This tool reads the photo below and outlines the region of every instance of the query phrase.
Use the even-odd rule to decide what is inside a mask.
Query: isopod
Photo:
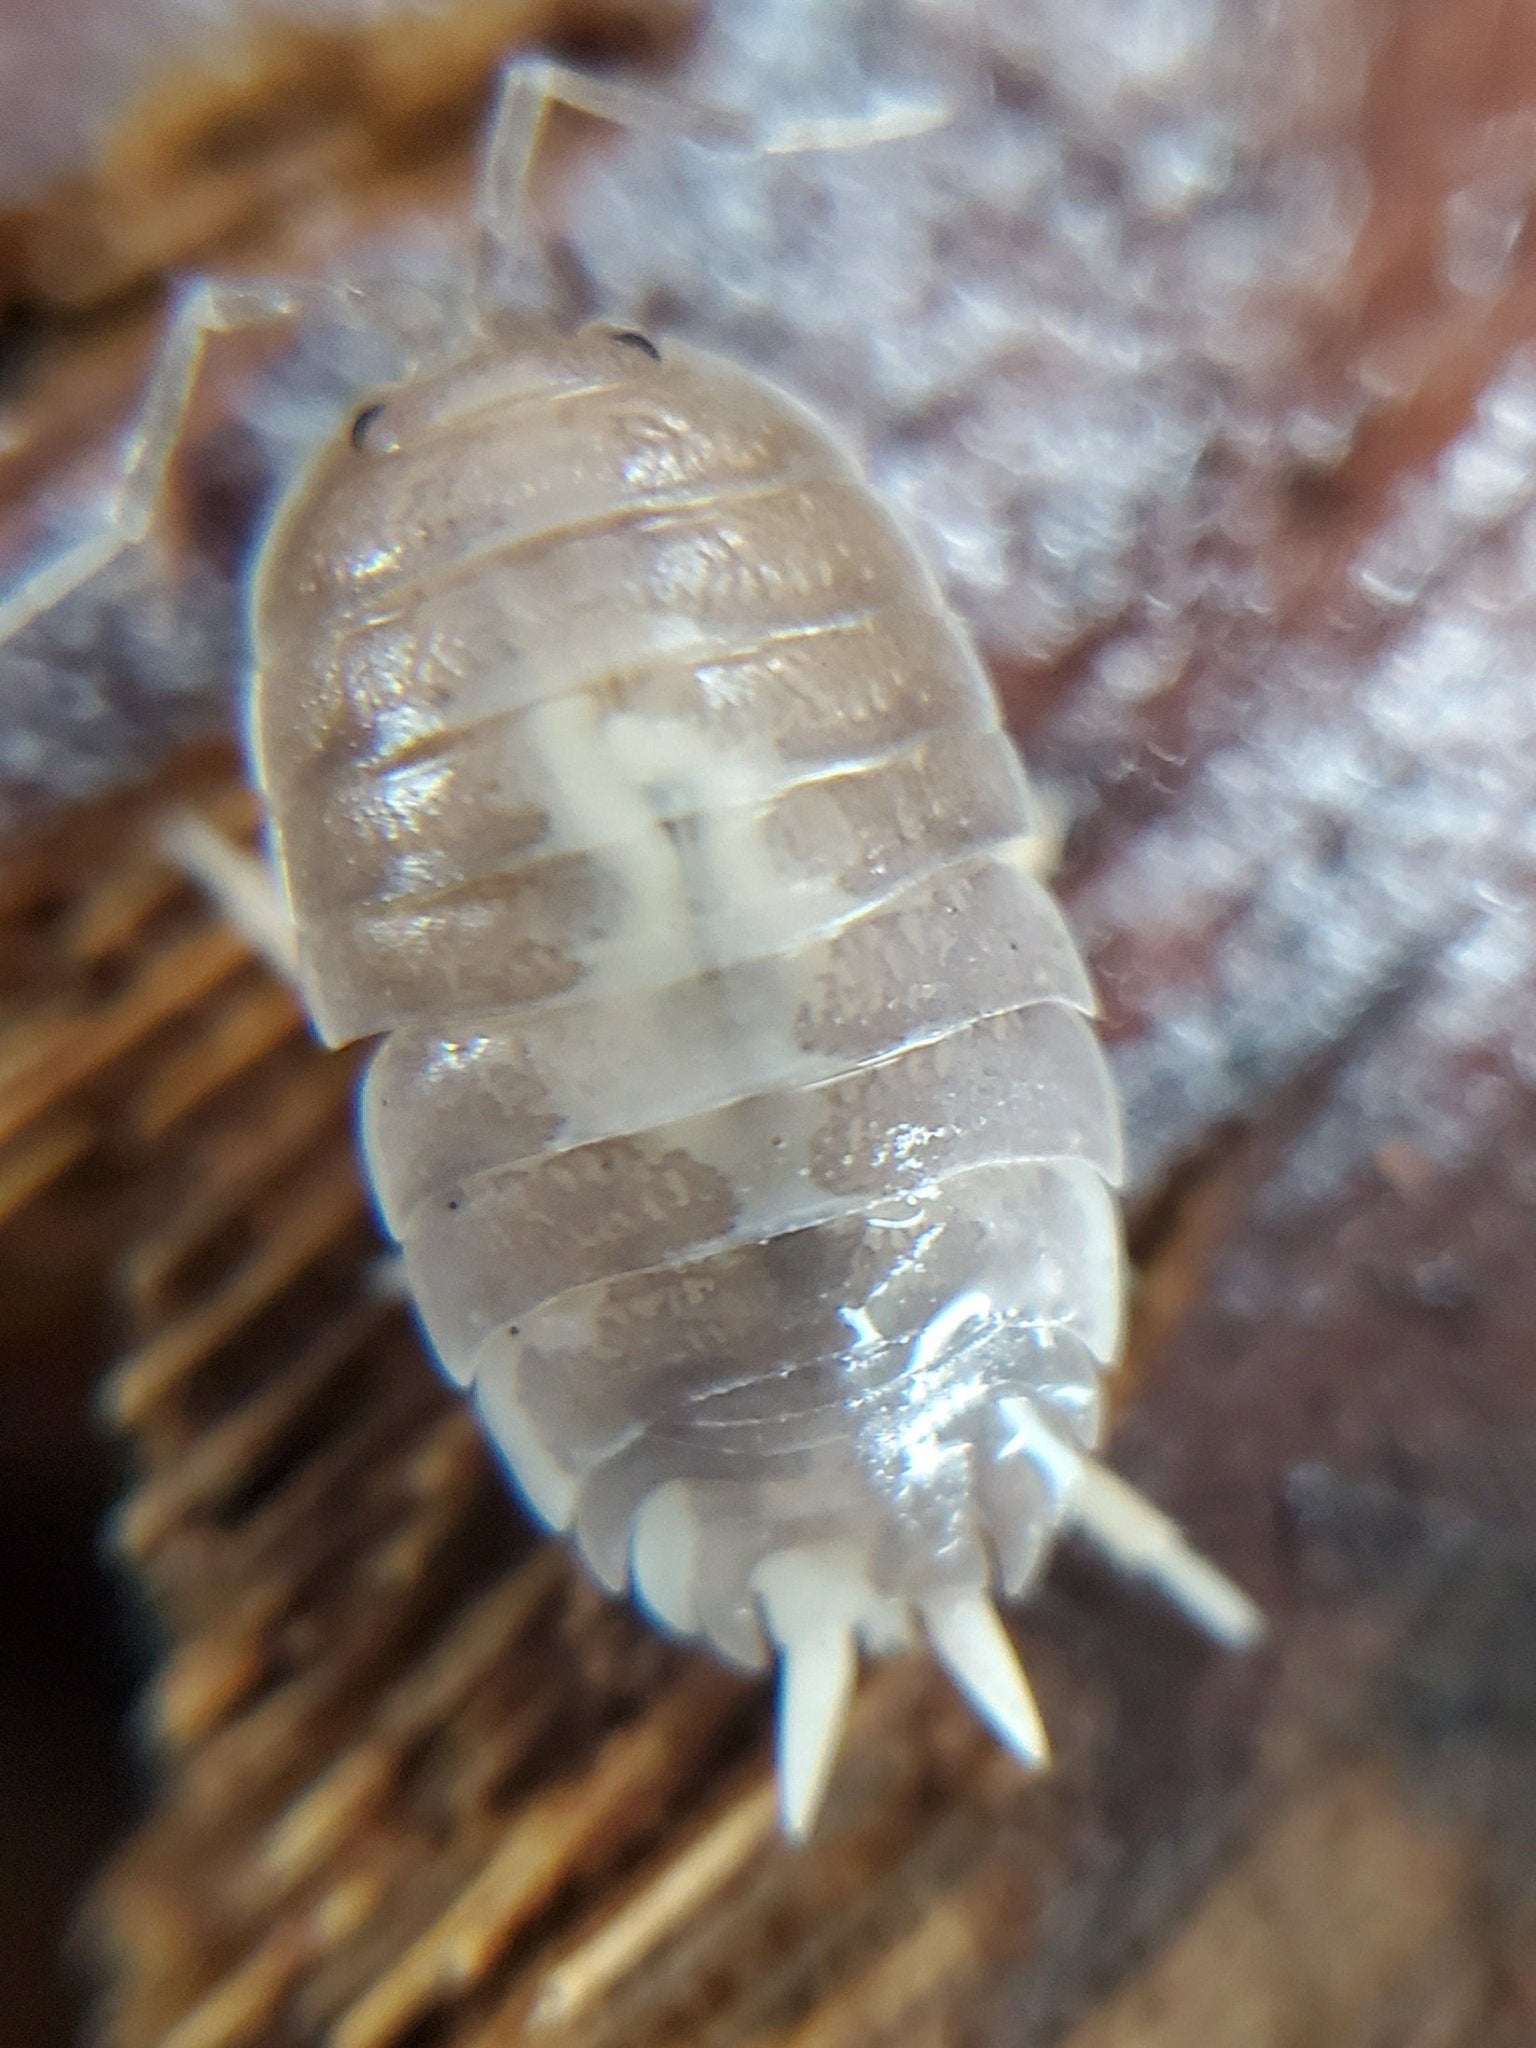
[[[536,1513],[571,1539],[598,1580],[746,1667],[779,1660],[778,1762],[785,1827],[807,1831],[831,1768],[862,1649],[883,1652],[921,1631],[979,1711],[1030,1766],[1047,1756],[1038,1711],[993,1601],[1026,1592],[1069,1523],[1234,1647],[1259,1633],[1257,1610],[1162,1515],[1092,1458],[1122,1331],[1121,1128],[1084,966],[1040,874],[1046,833],[981,662],[929,569],[831,429],[758,373],[680,342],[498,301],[487,279],[519,244],[513,220],[546,106],[556,99],[616,120],[685,118],[538,60],[509,65],[482,174],[483,278],[461,332],[346,421],[285,491],[251,577],[251,746],[308,1011],[328,1044],[378,1039],[361,1094],[362,1151],[424,1328]],[[201,284],[184,300],[130,445],[113,529],[31,578],[0,616],[13,632],[146,526],[207,332],[293,311],[303,287]],[[230,856],[184,833],[181,848],[258,927],[273,921]]]

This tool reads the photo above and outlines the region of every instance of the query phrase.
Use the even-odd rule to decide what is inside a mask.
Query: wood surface
[[[1049,1776],[1025,1779],[919,1656],[869,1674],[817,1838],[793,1851],[773,1831],[767,1695],[601,1598],[522,1516],[386,1290],[350,1140],[351,1061],[318,1052],[286,996],[157,855],[157,821],[187,801],[238,832],[255,822],[227,747],[180,755],[139,788],[34,825],[13,847],[0,896],[0,1270],[18,1419],[4,1457],[47,1472],[69,1449],[49,1426],[57,1358],[103,1374],[100,1411],[132,1467],[110,1542],[159,1646],[139,1714],[147,1811],[83,1909],[99,2040],[113,2048],[674,2048],[1164,2048],[1518,2048],[1536,2036],[1536,1259],[1536,378],[1536,293],[1524,220],[1481,290],[1446,285],[1445,224],[1496,129],[1536,108],[1536,33],[1520,8],[1362,8],[1363,85],[1340,118],[1368,179],[1341,282],[1292,332],[1283,401],[1370,392],[1328,458],[1229,453],[1249,518],[1228,517],[1210,551],[1265,570],[1262,604],[1215,576],[1183,597],[1191,655],[1155,692],[1110,691],[1095,651],[1120,623],[1050,661],[991,647],[1033,759],[1081,798],[1063,872],[1068,904],[1091,945],[1135,1140],[1136,1313],[1113,1456],[1267,1607],[1274,1636],[1255,1658],[1225,1659],[1149,1600],[1066,1553],[1039,1599],[1011,1618],[1056,1746]],[[149,331],[127,317],[54,340],[24,401],[21,474],[59,475],[122,400]],[[447,191],[455,171],[435,158],[420,190]]]

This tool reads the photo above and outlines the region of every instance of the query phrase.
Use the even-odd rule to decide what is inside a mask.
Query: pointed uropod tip
[[[931,1601],[924,1606],[924,1622],[936,1655],[979,1713],[1028,1768],[1041,1769],[1049,1762],[1049,1743],[1039,1711],[1017,1655],[991,1601],[983,1592],[964,1592]]]
[[[804,1842],[816,1822],[848,1715],[856,1677],[855,1645],[850,1631],[840,1628],[823,1628],[787,1638],[782,1645],[778,1703],[777,1754],[780,1812],[784,1830],[794,1841]]]
[[[1264,1639],[1269,1626],[1261,1609],[1236,1583],[1194,1548],[1174,1521],[1107,1467],[1084,1457],[1068,1507],[1069,1516],[1089,1541],[1123,1572],[1145,1579],[1219,1645],[1238,1652],[1251,1649]]]
[[[769,1556],[758,1565],[753,1582],[767,1631],[779,1652],[777,1759],[781,1821],[787,1836],[803,1842],[815,1822],[846,1723],[857,1674],[857,1644],[863,1622],[885,1605],[873,1594],[862,1557],[845,1546],[792,1546]]]
[[[1237,1585],[1213,1567],[1205,1566],[1208,1574],[1198,1605],[1192,1600],[1186,1602],[1186,1609],[1214,1640],[1233,1651],[1246,1651],[1257,1647],[1269,1633],[1268,1619],[1261,1608]]]

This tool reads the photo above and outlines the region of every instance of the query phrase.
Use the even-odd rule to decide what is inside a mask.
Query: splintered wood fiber
[[[227,743],[183,744],[228,724],[237,580],[290,423],[325,396],[330,350],[214,364],[155,549],[18,651],[0,679],[0,1280],[18,1421],[7,1456],[60,1461],[50,1371],[90,1371],[126,1476],[108,1542],[150,1657],[139,1717],[144,1813],[80,1911],[100,2048],[1098,2048],[1517,2048],[1536,2034],[1536,1379],[1530,1368],[1536,1144],[1536,273],[1530,264],[1536,28],[1500,0],[1440,9],[1297,0],[1237,34],[1200,7],[1169,6],[1131,35],[1123,9],[922,8],[918,74],[989,85],[883,174],[859,154],[714,162],[666,137],[614,138],[569,204],[568,235],[598,303],[760,361],[849,425],[980,632],[1017,726],[1069,824],[1063,898],[1094,964],[1131,1131],[1135,1315],[1112,1458],[1267,1608],[1271,1642],[1233,1660],[1075,1553],[1010,1621],[1055,1746],[1050,1773],[1026,1778],[919,1654],[868,1671],[815,1839],[793,1850],[774,1824],[768,1694],[602,1597],[521,1511],[387,1286],[351,1136],[355,1059],[318,1050],[289,997],[157,852],[157,830],[180,804],[249,839],[257,821]],[[95,504],[154,322],[113,312],[42,338],[13,389],[1,555],[14,572],[59,506]],[[236,248],[252,266],[334,271],[357,243],[440,280],[470,160],[467,127],[454,150],[398,160],[301,227],[277,199]],[[708,17],[676,75],[697,98],[749,95],[768,113],[891,53],[873,13],[754,0]],[[135,275],[205,246],[183,222],[119,254]]]

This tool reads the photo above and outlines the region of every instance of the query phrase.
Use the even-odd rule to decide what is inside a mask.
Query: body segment
[[[1024,1583],[1054,1523],[1053,1487],[1011,1441],[1010,1400],[1035,1403],[1068,1440],[1089,1444],[1119,1334],[1118,1127],[1080,962],[1034,870],[1038,836],[1026,785],[983,672],[927,571],[833,438],[789,399],[735,365],[594,328],[459,365],[382,400],[301,481],[268,540],[256,596],[254,733],[312,1009],[330,1038],[385,1034],[364,1089],[367,1154],[428,1330],[540,1512],[574,1533],[600,1577],[622,1584],[641,1536],[640,1588],[667,1619],[749,1662],[762,1658],[758,1572],[781,1552],[832,1552],[865,1591],[860,1625],[876,1636],[947,1591]]]
[[[377,1039],[361,1102],[365,1158],[428,1334],[532,1504],[615,1590],[629,1584],[663,1622],[750,1666],[778,1653],[783,1815],[803,1833],[825,1781],[862,1646],[903,1643],[914,1620],[982,1713],[1029,1763],[1044,1761],[1045,1735],[991,1597],[1028,1588],[1066,1520],[1234,1647],[1261,1633],[1258,1611],[1154,1507],[1095,1462],[1103,1379],[1121,1343],[1120,1128],[1081,960],[1038,874],[1043,834],[985,674],[928,570],[832,433],[784,393],[736,364],[626,330],[563,322],[517,209],[550,100],[603,116],[741,140],[743,125],[528,59],[509,66],[483,170],[480,256],[469,315],[342,425],[285,492],[252,575],[250,742],[287,903],[274,911],[261,869],[184,819],[166,841],[298,984],[325,1040]],[[183,298],[126,452],[114,519],[0,603],[3,640],[144,536],[209,334],[302,311],[324,287],[199,283]],[[810,122],[794,147],[865,139],[871,123]]]

